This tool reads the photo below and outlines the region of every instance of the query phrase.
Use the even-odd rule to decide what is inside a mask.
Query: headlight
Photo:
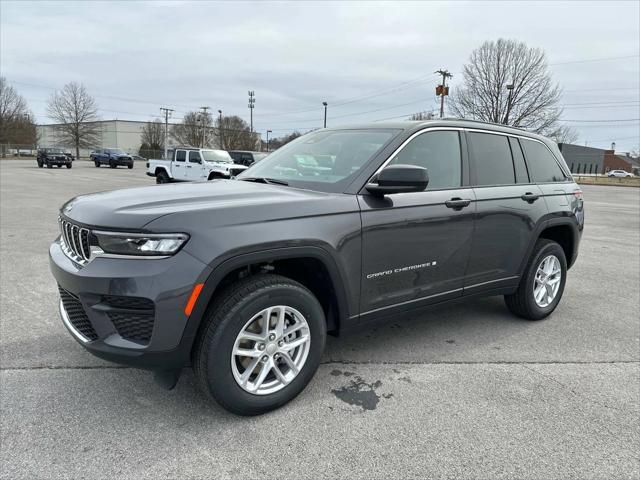
[[[175,254],[187,241],[189,237],[187,234],[134,234],[114,232],[92,231],[93,235],[97,238],[98,245],[106,254],[125,255],[148,256],[169,256]]]

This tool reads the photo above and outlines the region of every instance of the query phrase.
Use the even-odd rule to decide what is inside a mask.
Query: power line
[[[557,62],[548,64],[548,66],[566,65],[571,64],[582,63],[586,63],[617,60],[632,58],[640,58],[640,55],[635,54],[635,55],[612,57],[597,58],[593,59],[580,60],[561,62]]]
[[[588,120],[578,120],[562,119],[563,122],[586,123],[602,123],[625,122],[636,122],[640,121],[640,118],[637,118],[633,119],[610,119]]]

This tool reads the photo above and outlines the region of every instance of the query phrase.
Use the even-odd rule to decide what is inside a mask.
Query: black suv
[[[61,149],[57,148],[41,148],[37,150],[37,164],[39,168],[43,168],[45,166],[52,169],[54,165],[60,168],[65,165],[68,168],[72,168],[73,157],[68,153]]]
[[[236,164],[241,164],[246,166],[250,166],[266,157],[269,154],[262,152],[247,151],[237,150],[232,150],[228,152]]]
[[[576,259],[584,220],[582,192],[573,180],[554,141],[516,129],[468,121],[442,120],[365,125],[314,131],[286,145],[233,180],[153,186],[80,196],[63,205],[60,214],[61,235],[50,247],[51,270],[59,286],[61,318],[73,336],[91,353],[109,360],[155,370],[158,382],[173,388],[183,366],[191,363],[204,390],[229,410],[243,415],[258,414],[284,405],[304,389],[320,363],[327,333],[336,334],[435,304],[482,295],[504,295],[507,307],[517,316],[538,321],[554,311],[563,294],[568,270]]]

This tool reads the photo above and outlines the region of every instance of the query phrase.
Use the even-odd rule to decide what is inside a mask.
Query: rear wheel
[[[240,415],[258,415],[280,407],[296,397],[310,381],[319,365],[325,342],[326,326],[323,309],[313,294],[301,284],[285,277],[270,274],[249,277],[230,285],[220,296],[221,300],[209,312],[194,351],[194,370],[202,388],[227,410]]]
[[[162,171],[160,171],[156,176],[156,183],[159,184],[169,183],[170,181],[170,179],[166,172]]]
[[[565,254],[561,246],[556,242],[545,239],[539,239],[535,246],[518,288],[514,294],[505,296],[505,302],[511,312],[523,318],[531,320],[539,320],[545,318],[555,310],[562,296],[566,280],[567,266]]]

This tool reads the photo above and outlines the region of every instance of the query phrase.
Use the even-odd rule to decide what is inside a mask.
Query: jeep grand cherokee
[[[445,120],[364,125],[315,131],[288,144],[234,179],[198,184],[169,184],[80,196],[63,205],[60,214],[61,235],[50,247],[51,268],[60,290],[60,315],[71,334],[90,352],[105,359],[155,370],[157,379],[169,389],[175,385],[182,367],[191,363],[203,390],[232,412],[247,415],[263,413],[287,403],[302,391],[319,366],[327,333],[336,334],[428,306],[479,295],[504,295],[508,309],[524,319],[539,320],[552,313],[561,299],[569,269],[576,259],[584,219],[582,192],[574,182],[555,143],[543,137],[512,128],[468,121]]]

